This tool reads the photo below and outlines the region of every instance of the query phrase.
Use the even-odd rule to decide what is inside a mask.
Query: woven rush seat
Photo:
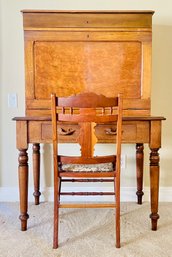
[[[76,172],[80,173],[79,172],[109,172],[113,171],[113,164],[111,163],[100,163],[98,164],[64,164],[60,167],[60,171]]]

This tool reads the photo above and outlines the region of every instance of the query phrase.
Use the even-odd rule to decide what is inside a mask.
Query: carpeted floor
[[[149,215],[150,211],[149,204],[145,203],[141,206],[134,203],[122,203],[121,210],[121,249],[115,249],[114,209],[60,209],[60,247],[56,250],[52,249],[53,213],[53,204],[45,202],[36,207],[33,203],[29,205],[29,211],[30,217],[28,221],[28,229],[25,233],[20,231],[20,223],[18,219],[19,207],[19,203],[0,203],[0,257],[77,257],[116,257],[120,256],[131,257],[172,257],[172,203],[161,203],[159,207],[159,213],[161,217],[158,224],[158,230],[155,232],[150,230],[150,222]]]

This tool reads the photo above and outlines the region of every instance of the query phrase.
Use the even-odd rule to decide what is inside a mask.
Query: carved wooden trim
[[[158,148],[154,148],[152,149],[151,147],[150,160],[150,166],[158,166],[159,168],[159,159],[160,161],[158,150],[160,149]]]
[[[24,166],[28,166],[28,158],[27,149],[21,149],[19,152],[18,163],[19,161],[19,167]]]

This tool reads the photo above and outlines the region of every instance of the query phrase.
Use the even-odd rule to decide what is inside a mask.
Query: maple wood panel
[[[35,99],[45,99],[49,98],[51,93],[55,93],[59,96],[68,96],[72,94],[77,94],[84,91],[91,92],[95,92],[98,94],[103,94],[109,97],[112,96],[116,96],[119,92],[122,93],[124,98],[141,98],[141,75],[140,77],[141,69],[141,44],[138,42],[111,42],[107,44],[107,42],[36,42],[34,46],[35,78]]]

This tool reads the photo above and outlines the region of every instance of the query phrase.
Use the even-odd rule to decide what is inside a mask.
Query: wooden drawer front
[[[110,143],[114,143],[116,140],[116,125],[112,125],[108,124],[110,125],[97,125],[96,130],[95,128],[97,138],[99,143],[109,142]],[[122,141],[125,142],[129,140],[130,141],[135,141],[136,136],[137,132],[136,124],[129,124],[127,125],[123,125],[122,128]]]
[[[122,142],[125,143],[148,143],[149,141],[149,123],[147,122],[127,122],[129,123],[124,123],[122,126]],[[96,134],[99,143],[114,143],[116,140],[116,125],[107,125],[101,124],[103,125],[97,125],[95,129]]]
[[[64,143],[67,142],[71,143],[76,142],[76,138],[78,137],[79,133],[79,126],[76,124],[77,125],[63,124],[62,125],[58,125],[58,138],[60,143]],[[50,139],[51,141],[52,135],[52,129],[51,124],[42,124],[42,132],[41,130],[42,138],[43,140],[48,139]]]
[[[51,143],[52,141],[52,127],[51,122],[33,121],[32,121],[28,123],[28,139],[29,143]],[[73,125],[67,124],[63,124],[58,126],[58,130],[59,140],[60,143],[71,143],[76,142],[76,138],[78,137],[79,131],[79,127],[76,123],[76,125],[72,124]]]

